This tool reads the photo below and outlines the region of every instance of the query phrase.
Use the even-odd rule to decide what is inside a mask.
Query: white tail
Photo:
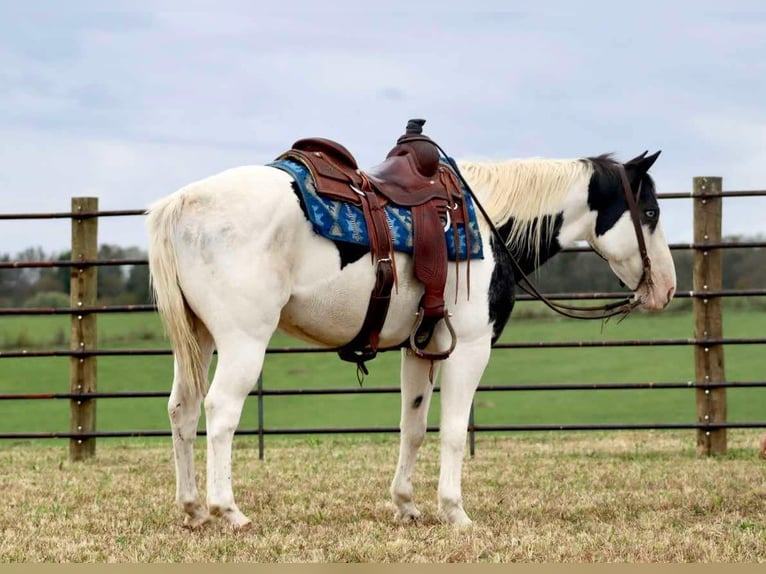
[[[175,193],[153,204],[148,211],[147,226],[149,237],[149,267],[152,289],[166,333],[171,342],[182,383],[187,385],[192,395],[204,396],[206,389],[206,377],[203,371],[200,347],[194,332],[194,323],[195,315],[188,305],[179,284],[178,265],[174,243],[175,227],[181,215],[184,199],[182,194]]]

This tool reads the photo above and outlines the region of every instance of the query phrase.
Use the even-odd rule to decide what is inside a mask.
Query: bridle
[[[531,281],[511,252],[504,239],[460,171],[455,161],[437,144],[444,157],[453,169],[485,219],[495,237],[502,246],[512,265],[516,279],[521,289],[531,296],[539,300],[552,310],[564,316],[578,319],[601,320],[620,315],[626,316],[643,302],[639,299],[633,298],[627,298],[607,304],[595,306],[574,306],[552,301],[543,295]],[[653,284],[651,272],[651,262],[647,251],[645,239],[641,227],[639,209],[624,167],[618,164],[619,171],[623,190],[637,239],[639,252],[642,260],[643,274],[635,290],[636,292],[643,284],[649,287]],[[642,185],[639,181],[638,194]]]

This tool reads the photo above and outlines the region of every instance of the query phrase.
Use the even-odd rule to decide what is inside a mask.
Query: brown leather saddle
[[[325,138],[309,138],[296,141],[292,148],[277,158],[299,161],[310,171],[318,194],[360,206],[364,214],[370,237],[371,260],[376,270],[376,280],[362,327],[354,339],[339,349],[341,359],[357,363],[365,373],[364,361],[375,358],[379,345],[379,338],[389,307],[391,290],[397,279],[390,229],[383,207],[392,204],[411,209],[413,224],[413,259],[414,275],[424,286],[425,291],[409,339],[409,346],[418,356],[433,360],[443,360],[454,350],[456,339],[445,307],[444,296],[448,263],[445,233],[450,227],[458,246],[458,226],[468,223],[468,214],[459,183],[453,171],[440,161],[439,149],[433,140],[422,134],[423,120],[410,120],[404,133],[382,163],[366,170],[360,170],[354,157],[343,145]],[[426,351],[436,325],[443,318],[453,339],[448,350],[434,352]],[[466,232],[466,262],[470,265],[470,238]]]

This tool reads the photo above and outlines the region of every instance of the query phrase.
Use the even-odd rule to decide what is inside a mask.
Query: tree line
[[[0,269],[0,307],[66,307],[70,306],[69,294],[71,273],[77,269],[69,267],[34,267],[22,268]],[[132,265],[128,266],[99,266],[97,273],[98,302],[103,305],[118,304],[142,304],[151,302],[148,267],[144,265]],[[1,262],[71,261],[71,251],[47,253],[39,247],[30,247],[14,255],[4,254],[0,257]],[[146,251],[136,247],[123,247],[115,245],[104,244],[99,247],[97,260],[118,259],[147,259]]]
[[[608,264],[593,252],[559,254],[540,268],[533,279],[544,292],[611,292],[620,290],[616,276],[610,270]],[[766,288],[766,248],[735,248],[722,250],[723,289],[743,289]],[[685,249],[672,251],[677,275],[677,291],[690,291],[693,287],[693,250]],[[766,242],[766,236],[760,234],[755,236],[726,236],[723,242]]]
[[[70,267],[43,267],[0,269],[0,306],[7,307],[25,306],[30,307],[69,307]],[[543,292],[599,292],[619,290],[618,282],[607,263],[591,252],[561,254],[549,261],[534,274],[533,280]],[[97,274],[99,304],[142,304],[151,302],[147,265],[99,266]],[[741,289],[766,288],[766,248],[739,248],[723,250],[723,283],[725,289]],[[47,253],[40,248],[30,247],[15,255],[5,254],[0,257],[2,262],[61,261],[71,261],[71,252]],[[678,278],[678,291],[692,290],[693,251],[689,250],[678,250],[673,252]],[[98,259],[146,259],[147,253],[141,248],[102,244],[98,251]],[[763,234],[754,237],[728,236],[725,241],[765,241]]]

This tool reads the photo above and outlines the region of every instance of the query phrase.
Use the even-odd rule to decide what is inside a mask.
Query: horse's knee
[[[408,447],[418,450],[424,441],[426,434],[426,425],[412,425],[409,427],[403,427],[401,430],[401,434]]]

